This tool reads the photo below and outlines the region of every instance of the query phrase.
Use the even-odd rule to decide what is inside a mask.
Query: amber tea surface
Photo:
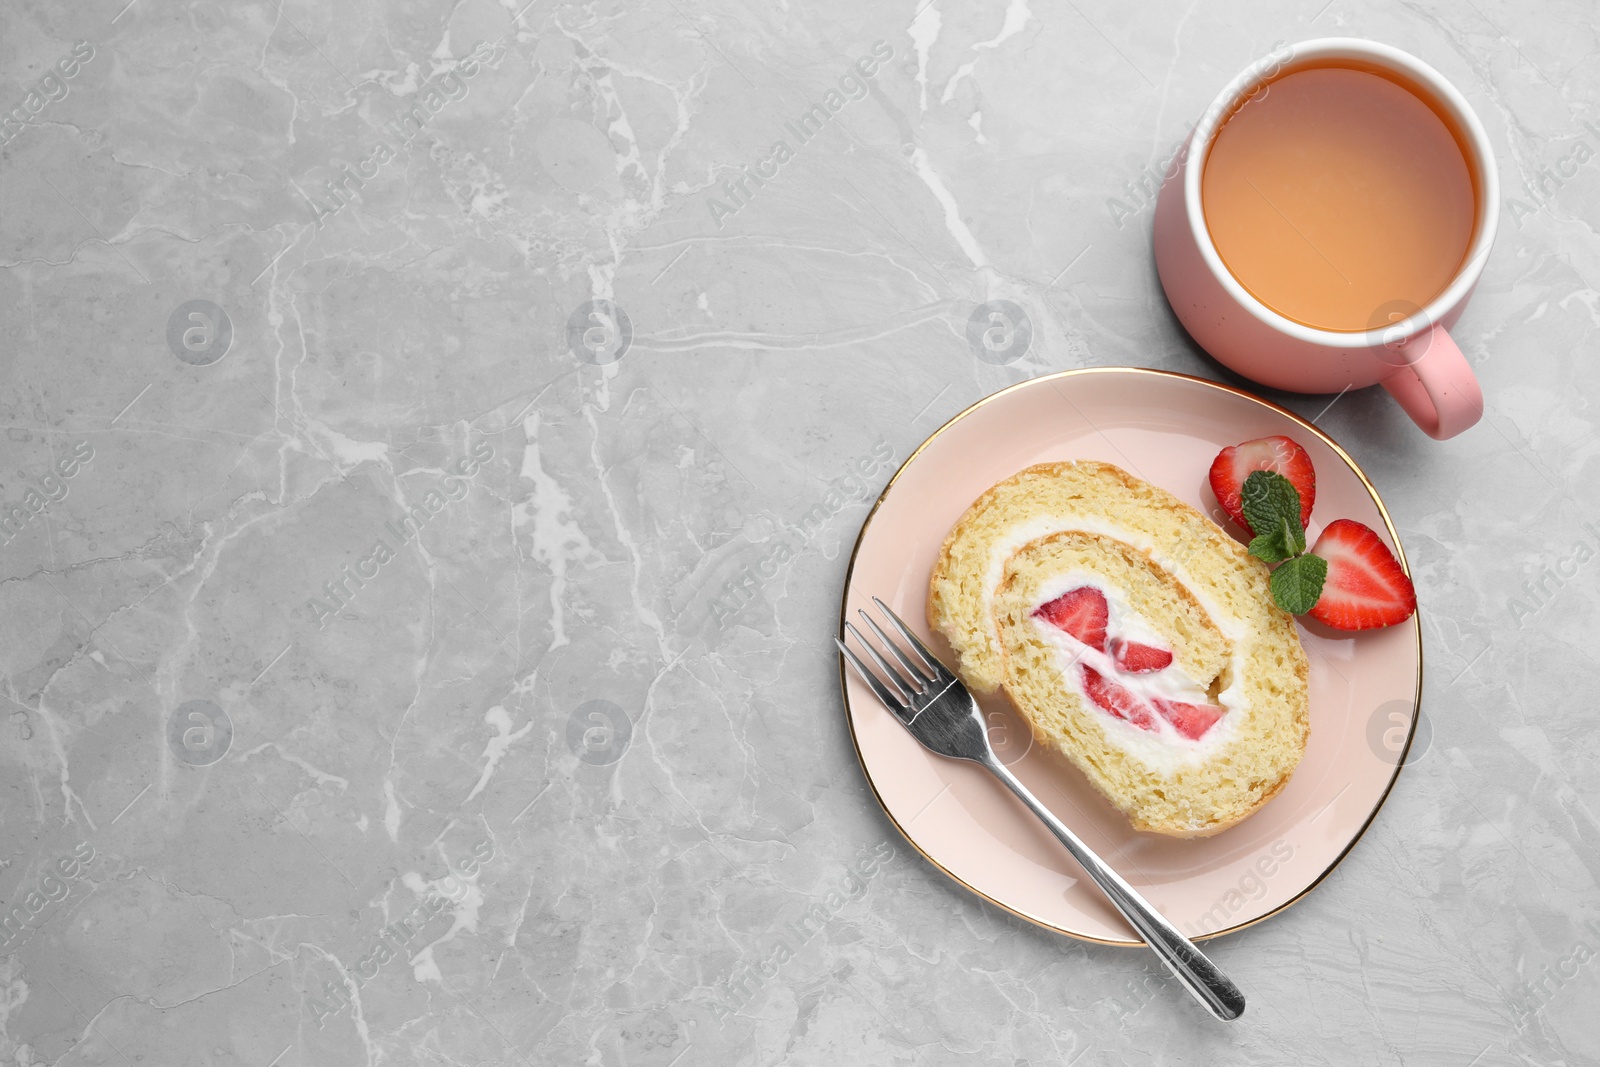
[[[1359,69],[1324,67],[1289,72],[1264,87],[1221,126],[1202,174],[1202,203],[1208,230],[1227,269],[1258,300],[1289,319],[1328,331],[1361,331],[1380,327],[1436,298],[1459,271],[1473,237],[1477,201],[1471,169],[1458,137],[1431,104],[1409,88],[1385,76]]]

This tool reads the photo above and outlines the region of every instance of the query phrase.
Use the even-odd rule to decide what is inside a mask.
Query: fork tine
[[[912,646],[933,676],[941,681],[953,680],[954,676],[922,641],[887,604],[875,596],[872,600]]]
[[[919,691],[920,687],[914,686],[898,672],[852,624],[845,622],[845,628],[868,653],[884,675],[901,695],[903,703],[909,705],[913,694]]]
[[[863,610],[858,610],[859,614],[893,656],[919,684],[919,690],[925,687],[933,681],[905,655],[898,646],[883,630],[874,619]]]
[[[895,694],[861,661],[859,657],[840,640],[835,637],[835,643],[862,680],[871,688],[883,704],[904,722],[909,715],[909,711]]]

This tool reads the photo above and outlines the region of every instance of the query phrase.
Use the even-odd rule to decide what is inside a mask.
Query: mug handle
[[[1380,383],[1425,433],[1436,439],[1448,439],[1471,427],[1481,418],[1484,406],[1481,389],[1471,368],[1461,351],[1442,325],[1437,325],[1409,339],[1392,350],[1407,361],[1395,367]]]

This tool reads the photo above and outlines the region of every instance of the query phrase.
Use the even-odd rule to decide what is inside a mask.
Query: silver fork
[[[848,621],[844,626],[884,674],[881,679],[841,640],[835,639],[841,652],[863,680],[923,746],[942,756],[979,763],[996,776],[1050,829],[1137,932],[1196,999],[1220,1020],[1234,1020],[1244,1012],[1245,1000],[1239,989],[1196,947],[1053,814],[997,758],[989,742],[979,707],[964,685],[885,603],[874,596],[872,600],[911,648],[920,666],[863,610],[858,613],[903,671],[897,669]]]

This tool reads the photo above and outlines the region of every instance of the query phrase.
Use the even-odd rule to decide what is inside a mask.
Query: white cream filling
[[[1208,695],[1174,664],[1163,670],[1142,675],[1118,675],[1111,657],[1086,645],[1041,619],[1035,622],[1056,651],[1056,664],[1063,685],[1077,695],[1109,743],[1153,770],[1166,775],[1207,761],[1237,733],[1241,693],[1237,680],[1219,695],[1216,703],[1223,707],[1224,715],[1196,741],[1185,736],[1152,707],[1151,712],[1157,729],[1152,731],[1119,718],[1096,705],[1085,692],[1080,664],[1087,666],[1142,698],[1160,697],[1203,705],[1213,703]]]
[[[1156,697],[1204,705],[1214,703],[1208,692],[1174,663],[1161,671],[1132,675],[1119,673],[1111,656],[1090,647],[1041,618],[1033,620],[1046,640],[1056,649],[1056,663],[1063,684],[1077,694],[1100,727],[1107,741],[1154,771],[1166,775],[1205,762],[1235,737],[1245,707],[1243,637],[1249,630],[1242,620],[1219,610],[1215,602],[1191,584],[1182,568],[1161,557],[1150,539],[1098,519],[1052,518],[1023,524],[997,544],[986,589],[986,608],[993,619],[992,599],[1011,555],[1030,541],[1059,532],[1077,530],[1117,539],[1144,551],[1193,595],[1230,643],[1230,683],[1214,701],[1224,709],[1224,715],[1196,741],[1185,736],[1152,707],[1157,730],[1151,731],[1108,713],[1088,698],[1078,664],[1084,664],[1145,700]],[[1092,585],[1105,595],[1110,615],[1108,632],[1123,639],[1168,649],[1169,642],[1131,609],[1119,590],[1091,571],[1055,575],[1038,591],[1041,605],[1075,588]]]

